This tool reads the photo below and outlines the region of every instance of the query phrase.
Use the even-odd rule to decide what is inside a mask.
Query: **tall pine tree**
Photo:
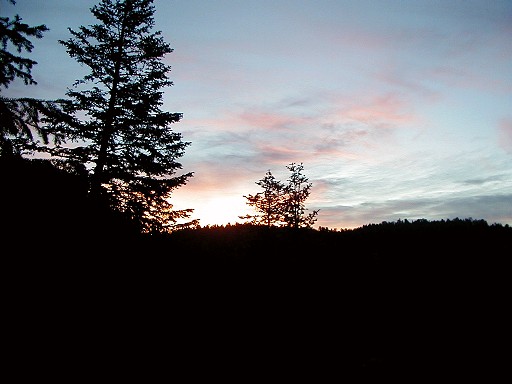
[[[182,114],[163,111],[163,88],[173,85],[168,76],[171,67],[163,62],[163,57],[173,51],[162,37],[160,31],[153,31],[155,7],[152,0],[102,0],[90,10],[99,23],[74,30],[69,28],[72,37],[59,43],[65,46],[69,55],[89,70],[88,74],[76,82],[67,94],[73,102],[67,111],[72,115],[82,117],[80,126],[59,125],[48,128],[49,133],[63,136],[76,143],[71,146],[58,146],[52,150],[52,154],[86,165],[90,171],[90,196],[95,201],[108,202],[111,207],[126,214],[139,225],[142,232],[163,231],[174,225],[179,218],[187,218],[192,210],[173,210],[169,200],[172,191],[187,182],[192,173],[176,176],[176,172],[183,167],[178,161],[190,143],[183,142],[181,134],[173,131],[170,126],[182,119]]]

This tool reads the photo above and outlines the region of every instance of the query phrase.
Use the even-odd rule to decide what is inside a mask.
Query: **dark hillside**
[[[367,371],[374,369],[403,372],[406,368],[414,372],[469,371],[482,372],[494,365],[503,364],[498,347],[504,323],[509,257],[505,251],[512,238],[512,228],[489,224],[481,220],[457,219],[438,222],[425,221],[388,223],[366,226],[352,231],[336,232],[307,230],[296,232],[280,229],[253,228],[245,226],[205,229],[173,234],[169,240],[197,260],[199,265],[208,265],[207,276],[201,276],[201,282],[208,282],[204,292],[219,294],[228,314],[244,310],[254,311],[265,319],[280,319],[286,326],[276,329],[278,322],[257,322],[264,335],[287,337],[286,343],[297,359],[317,358],[324,362],[333,360],[333,364],[352,363]],[[253,324],[255,314],[248,321]],[[262,328],[265,323],[270,329]]]
[[[475,374],[495,370],[507,363],[502,352],[507,313],[510,265],[508,251],[512,237],[512,228],[470,219],[404,221],[367,225],[357,229],[340,231],[276,228],[242,225],[181,230],[168,235],[137,235],[122,219],[89,206],[79,176],[71,176],[46,167],[45,163],[17,164],[31,169],[30,177],[22,177],[11,167],[3,167],[4,188],[2,250],[11,317],[21,339],[31,343],[34,354],[48,355],[48,348],[77,350],[79,356],[97,359],[125,370],[151,366],[164,367],[171,361],[175,369],[213,377],[263,377],[272,368],[288,375],[318,379],[325,372],[342,379],[348,370],[365,375],[401,375],[412,381],[442,372]],[[52,352],[71,369],[79,364],[77,355]]]

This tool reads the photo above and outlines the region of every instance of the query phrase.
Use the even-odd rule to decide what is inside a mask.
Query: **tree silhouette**
[[[48,121],[66,121],[72,125],[72,120],[66,117],[62,112],[62,104],[66,102],[62,100],[51,101],[28,98],[13,98],[0,96],[0,156],[20,156],[25,153],[30,153],[38,147],[33,134],[34,130],[42,139],[44,144],[49,144],[48,136],[41,127]],[[0,17],[0,89],[9,87],[10,83],[17,79],[21,79],[26,85],[37,85],[31,73],[33,67],[37,62],[21,55],[23,51],[29,53],[35,48],[29,38],[41,39],[44,32],[49,30],[46,25],[30,26],[22,21],[20,15],[15,15],[13,19],[6,17]],[[16,1],[8,1],[14,5]]]
[[[269,227],[280,224],[282,221],[282,207],[284,195],[284,185],[274,177],[270,170],[268,170],[264,178],[256,182],[256,184],[263,188],[263,192],[260,192],[254,195],[243,196],[247,199],[247,204],[261,214],[241,216],[242,219],[250,219],[255,224],[263,224]]]
[[[174,50],[162,39],[160,31],[153,32],[155,7],[152,0],[127,0],[123,1],[103,0],[89,10],[100,23],[74,30],[69,28],[72,37],[65,41],[59,40],[72,58],[89,69],[89,73],[75,83],[67,93],[73,103],[66,109],[71,116],[85,115],[78,126],[60,124],[49,127],[48,133],[64,137],[77,143],[72,146],[59,145],[51,150],[53,155],[86,165],[90,171],[90,196],[93,200],[106,203],[140,223],[142,232],[164,231],[180,218],[187,218],[192,210],[174,210],[168,199],[174,189],[185,184],[192,173],[176,176],[176,172],[183,167],[177,160],[190,143],[183,142],[181,134],[174,132],[169,125],[181,120],[182,114],[162,111],[162,88],[173,85],[167,76],[171,68],[161,60]]]
[[[8,48],[11,44],[19,54],[23,51],[31,52],[34,46],[28,38],[33,37],[39,39],[43,37],[43,33],[49,30],[45,24],[33,27],[21,22],[22,18],[17,14],[12,21],[9,17],[0,17],[0,40],[1,44],[0,55],[1,62],[0,73],[0,85],[7,88],[9,84],[17,78],[22,79],[26,85],[31,84],[37,84],[31,74],[32,68],[37,62],[28,58],[11,53]],[[13,5],[16,1],[10,0]]]
[[[286,197],[284,203],[284,220],[288,226],[295,228],[306,227],[311,227],[317,219],[315,218],[320,210],[316,210],[306,215],[305,202],[310,195],[312,184],[302,173],[304,168],[303,164],[290,163],[287,167],[291,174],[288,180],[288,184],[285,188]]]
[[[319,210],[316,210],[306,215],[305,202],[309,196],[312,185],[309,181],[302,173],[304,167],[302,163],[300,164],[290,163],[287,167],[291,174],[286,185],[274,177],[270,170],[266,173],[265,177],[255,183],[263,188],[263,192],[252,195],[243,196],[247,199],[247,204],[255,209],[260,214],[240,216],[240,218],[250,220],[254,224],[262,224],[267,226],[284,225],[294,228],[307,227],[311,227],[314,223]]]

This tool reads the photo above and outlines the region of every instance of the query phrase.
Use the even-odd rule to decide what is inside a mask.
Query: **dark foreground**
[[[488,378],[511,364],[506,359],[510,281],[510,244],[512,228],[468,219],[437,222],[428,221],[384,223],[344,232],[274,229],[239,225],[183,231],[167,236],[139,236],[118,231],[72,235],[63,229],[53,237],[46,231],[39,235],[9,236],[18,246],[3,254],[5,263],[7,315],[12,324],[8,332],[15,340],[9,355],[20,365],[19,375],[38,373],[39,377],[100,379],[113,380],[126,377],[146,382],[155,381],[152,377],[191,381],[205,380],[257,381],[290,381],[297,378],[312,381],[388,378],[413,382],[426,378],[436,380],[479,376]]]

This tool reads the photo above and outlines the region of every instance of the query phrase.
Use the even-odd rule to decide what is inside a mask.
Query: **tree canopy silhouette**
[[[89,26],[81,26],[78,30],[68,29],[72,36],[67,40],[59,40],[72,58],[89,69],[89,73],[75,83],[67,93],[72,101],[65,111],[71,116],[83,115],[79,125],[55,124],[48,127],[47,133],[73,141],[74,146],[58,145],[50,150],[52,155],[85,165],[90,171],[90,196],[96,201],[104,202],[113,208],[124,213],[139,223],[143,232],[164,231],[180,218],[187,218],[192,210],[174,210],[169,200],[171,192],[176,188],[185,184],[192,173],[177,176],[176,172],[183,167],[178,161],[190,143],[182,141],[182,136],[169,126],[182,118],[182,114],[162,111],[162,88],[172,86],[172,81],[167,77],[171,67],[161,60],[174,50],[163,39],[160,31],[153,31],[155,7],[152,0],[127,0],[123,1],[103,0],[89,10],[99,22]]]
[[[42,128],[45,122],[62,120],[72,122],[62,113],[61,106],[64,101],[60,100],[53,101],[30,98],[15,98],[0,96],[0,156],[20,156],[25,153],[29,153],[38,148],[34,136],[34,131],[42,138],[44,145],[49,143],[48,137]],[[22,55],[23,52],[31,53],[34,47],[29,38],[42,39],[43,33],[49,30],[46,25],[31,26],[22,22],[22,18],[16,14],[13,19],[6,17],[0,17],[0,89],[9,87],[11,83],[17,79],[22,80],[25,85],[34,85],[38,84],[31,73],[33,67],[37,62]],[[14,5],[15,1],[8,1]]]
[[[263,192],[260,192],[254,195],[243,195],[247,200],[247,204],[255,209],[260,214],[252,215],[240,216],[241,219],[251,219],[253,224],[262,224],[269,227],[281,224],[282,222],[282,207],[285,187],[283,183],[276,179],[269,169],[265,176],[260,180],[255,183],[263,188]]]
[[[286,196],[284,204],[284,220],[288,226],[295,228],[304,227],[311,227],[314,223],[319,210],[315,210],[306,215],[305,211],[306,211],[305,203],[311,192],[312,184],[306,176],[302,173],[304,168],[303,164],[290,163],[287,167],[291,174],[288,180],[288,183],[285,189]]]
[[[47,26],[43,24],[36,26],[31,26],[22,22],[22,18],[16,14],[12,20],[8,17],[0,17],[0,40],[1,44],[0,53],[1,64],[0,71],[0,85],[7,88],[9,84],[17,78],[22,79],[26,85],[31,84],[38,84],[33,78],[31,72],[32,68],[37,62],[31,59],[12,53],[9,49],[9,45],[12,45],[16,52],[20,54],[24,51],[31,53],[34,47],[29,38],[33,37],[39,39],[43,37],[43,33],[49,30]],[[14,5],[16,1],[10,0]]]
[[[309,196],[312,184],[306,176],[302,173],[304,168],[303,164],[292,163],[286,166],[291,173],[287,185],[276,179],[269,169],[266,174],[262,179],[256,182],[264,191],[253,195],[243,195],[247,200],[247,204],[255,209],[258,214],[241,216],[240,218],[249,220],[254,224],[270,226],[286,225],[293,228],[310,227],[314,224],[319,210],[315,210],[306,215],[306,211],[305,202]]]

